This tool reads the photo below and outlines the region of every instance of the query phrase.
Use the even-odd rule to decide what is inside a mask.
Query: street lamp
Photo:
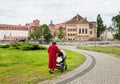
[[[94,27],[94,47],[96,47],[96,29],[95,28],[97,27]]]
[[[44,37],[44,29],[42,27],[42,31],[41,42],[43,45]]]
[[[11,36],[11,32],[10,34],[10,44],[12,39]]]

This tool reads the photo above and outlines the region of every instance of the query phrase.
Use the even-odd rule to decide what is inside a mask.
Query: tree
[[[104,25],[101,17],[100,14],[98,14],[97,19],[97,38],[99,38],[101,34],[105,31],[105,26]]]
[[[51,33],[47,25],[45,24],[44,24],[40,26],[35,28],[34,32],[30,34],[30,37],[36,40],[37,40],[41,39],[42,44],[44,39],[47,43],[52,39],[52,37]]]
[[[54,40],[58,37],[58,33],[59,32],[55,31],[54,30],[53,35]]]
[[[59,28],[59,32],[58,37],[60,40],[64,37],[63,31],[63,27],[60,26]]]
[[[41,27],[43,32],[43,36],[46,43],[49,43],[52,38],[52,35],[50,30],[46,24],[43,24]]]
[[[34,40],[34,33],[30,33],[30,38],[33,38]]]
[[[30,36],[32,38],[35,40],[37,40],[41,38],[42,34],[42,29],[39,25],[39,27],[37,27],[33,30],[35,31],[31,33]]]
[[[115,16],[112,17],[112,21],[114,25],[114,27],[115,27],[117,31],[114,37],[115,39],[120,40],[120,11],[119,14]]]

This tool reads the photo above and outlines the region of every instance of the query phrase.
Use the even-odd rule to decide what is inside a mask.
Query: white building
[[[115,33],[116,33],[114,29],[111,27],[107,28],[106,29],[103,33],[102,35],[101,33],[101,38],[105,40],[113,40],[114,38]]]
[[[24,40],[28,39],[30,31],[31,32],[33,32],[34,28],[38,27],[39,25],[39,20],[35,20],[31,23],[27,23],[25,26],[17,25],[12,25],[4,24],[0,24],[0,40]]]
[[[24,40],[28,38],[28,28],[26,26],[16,25],[12,25],[0,24],[0,40]]]

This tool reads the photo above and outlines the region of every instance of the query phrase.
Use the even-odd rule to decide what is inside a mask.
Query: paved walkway
[[[86,60],[83,65],[80,66],[74,70],[62,75],[58,77],[56,77],[51,80],[47,80],[37,84],[120,84],[120,59],[119,59],[108,54],[106,54],[95,52],[83,50],[74,49],[76,48],[73,46],[59,46],[62,48],[70,49],[70,50],[78,52],[84,54],[86,56]]]

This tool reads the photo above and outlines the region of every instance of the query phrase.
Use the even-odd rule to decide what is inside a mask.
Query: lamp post
[[[96,30],[94,26],[94,47],[96,47]]]
[[[10,44],[11,42],[11,32],[10,34]]]
[[[43,41],[44,37],[44,29],[42,27],[42,32],[41,41],[42,45],[43,43],[44,39]]]
[[[43,44],[43,37],[45,36],[41,36],[41,44]]]

